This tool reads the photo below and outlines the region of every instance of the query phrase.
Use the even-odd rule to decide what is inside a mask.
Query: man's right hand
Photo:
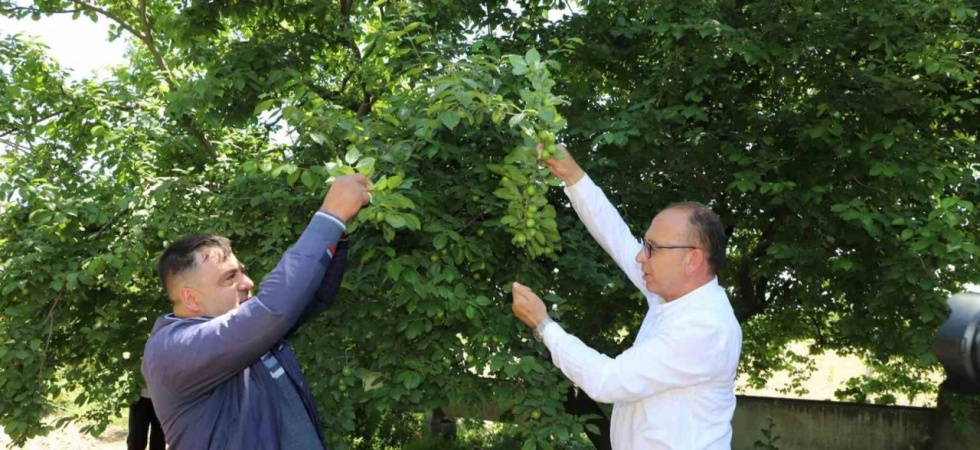
[[[512,308],[515,316],[529,327],[534,328],[543,320],[548,317],[546,305],[543,302],[531,289],[515,281],[512,286],[512,295],[513,301]]]
[[[368,178],[360,174],[337,177],[331,186],[321,206],[320,211],[329,213],[339,218],[345,222],[349,222],[358,212],[361,208],[370,202],[370,195],[368,191],[370,184]]]
[[[557,144],[558,156],[549,157],[545,162],[554,176],[565,183],[566,187],[570,187],[583,178],[585,174],[583,170],[572,157],[563,144]],[[537,148],[539,159],[544,145],[539,143]]]

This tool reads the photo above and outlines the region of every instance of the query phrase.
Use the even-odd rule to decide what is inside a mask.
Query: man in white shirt
[[[596,240],[647,298],[649,308],[632,347],[614,358],[598,353],[549,318],[545,304],[528,288],[515,282],[513,286],[513,309],[516,317],[534,330],[534,335],[548,347],[555,365],[594,401],[614,404],[610,427],[610,439],[613,450],[671,450],[730,449],[732,436],[731,422],[736,404],[734,384],[741,349],[742,333],[725,291],[718,283],[717,274],[724,262],[726,239],[719,217],[704,205],[691,202],[673,204],[658,213],[641,241],[635,238],[612,204],[561,145],[562,158],[549,158],[546,162],[555,176],[564,182],[566,193],[579,217]]]

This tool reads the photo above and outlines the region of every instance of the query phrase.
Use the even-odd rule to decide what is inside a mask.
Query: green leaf
[[[521,450],[535,450],[537,449],[537,445],[536,441],[534,437],[529,437],[524,443],[521,448]]]
[[[350,165],[355,164],[359,160],[361,156],[361,152],[356,148],[352,147],[347,152],[345,157],[345,161]]]
[[[66,289],[68,291],[73,291],[77,288],[78,282],[78,273],[69,273],[66,278],[67,278]]]
[[[421,229],[421,223],[417,216],[413,214],[404,214],[404,218],[406,221],[406,225],[408,229],[413,231],[417,231]]]
[[[553,123],[557,122],[556,117],[556,113],[554,109],[549,107],[550,108],[543,108],[539,113],[539,118],[546,123]]]
[[[452,131],[459,123],[460,119],[459,113],[455,111],[449,110],[445,110],[440,113],[439,118],[441,122],[445,127]]]
[[[400,215],[393,214],[385,215],[385,220],[389,225],[395,229],[405,228],[406,222],[405,218]]]
[[[441,250],[446,246],[448,239],[445,234],[438,234],[433,240],[433,245],[436,250]]]
[[[508,60],[512,68],[512,73],[515,75],[520,76],[525,74],[529,71],[526,63],[523,58],[517,55],[508,55]]]
[[[374,172],[375,158],[371,157],[364,157],[357,163],[356,168],[358,172],[370,177]]]
[[[296,171],[293,172],[288,174],[287,173],[286,181],[287,185],[291,187],[295,184],[295,183],[300,177],[300,172]]]
[[[519,194],[515,189],[509,188],[497,188],[493,194],[497,197],[506,200],[511,200],[517,198]]]
[[[894,145],[895,141],[895,137],[889,134],[890,135],[885,135],[882,139],[882,144],[884,149],[889,149]]]
[[[387,178],[386,187],[390,189],[396,189],[400,187],[404,180],[404,176],[397,174]],[[385,189],[385,186],[379,186],[379,189]]]
[[[263,112],[269,109],[274,103],[274,99],[267,99],[258,103],[255,107],[253,111],[253,116],[258,116]]]
[[[388,277],[394,280],[398,280],[403,268],[402,264],[397,260],[392,260],[387,263],[386,269]]]
[[[305,187],[312,190],[317,182],[316,175],[311,172],[313,171],[307,170],[303,170],[300,176],[300,180]]]
[[[528,66],[533,67],[540,63],[540,55],[536,49],[532,48],[526,52],[525,58],[524,58]]]

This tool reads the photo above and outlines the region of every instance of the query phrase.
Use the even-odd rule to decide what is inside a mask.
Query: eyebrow
[[[221,279],[223,280],[229,278],[231,274],[232,275],[240,271],[244,273],[244,271],[245,267],[243,263],[239,262],[238,266],[236,268],[230,269],[221,274]]]

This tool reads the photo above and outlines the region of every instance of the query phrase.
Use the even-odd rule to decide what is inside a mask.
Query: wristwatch
[[[533,335],[535,339],[539,342],[543,342],[543,332],[545,328],[548,324],[555,323],[548,315],[542,321],[537,324],[533,331]]]

